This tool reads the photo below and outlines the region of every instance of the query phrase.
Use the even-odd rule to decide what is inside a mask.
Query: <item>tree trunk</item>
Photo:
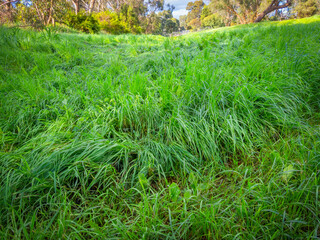
[[[102,1],[98,0],[97,12],[100,12],[101,6],[101,2]]]
[[[41,23],[45,25],[46,24],[45,20],[44,15],[38,7],[36,3],[35,2],[33,3],[37,12],[39,19],[41,22]]]
[[[71,0],[71,2],[73,6],[75,14],[79,13],[78,12],[78,6],[76,0]]]
[[[261,13],[258,15],[254,22],[260,22],[267,14],[279,9],[285,8],[291,5],[292,4],[292,0],[287,0],[287,2],[285,4],[279,5],[279,0],[273,0],[269,6]]]
[[[51,0],[50,3],[50,5],[48,11],[48,17],[46,25],[47,25],[51,24],[49,23],[52,22],[53,16],[53,0]]]
[[[239,14],[237,12],[232,6],[226,5],[225,5],[230,13],[233,14],[234,14],[239,18],[240,22],[240,24],[246,24],[246,22],[245,18],[241,18],[243,17]]]
[[[6,1],[10,3],[7,4],[7,8],[8,16],[9,21],[12,21],[12,17],[13,19],[12,14],[12,8],[11,4],[9,0]]]
[[[76,14],[78,14],[80,11],[80,0],[77,0],[77,10]]]
[[[95,0],[91,0],[89,6],[89,13],[93,13],[92,12],[94,8],[95,2]]]

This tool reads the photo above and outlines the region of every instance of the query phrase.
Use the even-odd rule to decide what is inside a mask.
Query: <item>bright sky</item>
[[[186,15],[187,13],[186,7],[189,1],[190,0],[165,0],[165,4],[172,4],[176,7],[175,8],[173,12],[173,16],[178,19],[179,19],[180,14],[181,15]]]
[[[193,2],[197,0],[165,0],[165,4],[172,4],[176,7],[174,11],[173,12],[173,16],[178,19],[179,19],[179,16],[184,15],[185,15],[189,12],[186,9],[187,3],[191,1]],[[205,3],[209,2],[208,0],[204,0]]]

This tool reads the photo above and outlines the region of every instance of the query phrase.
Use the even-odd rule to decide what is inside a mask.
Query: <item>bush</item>
[[[320,9],[319,10],[319,5],[320,3],[316,0],[300,0],[296,7],[295,8],[295,13],[296,13],[298,18],[303,18],[312,16],[318,13]]]
[[[119,16],[115,13],[108,11],[104,11],[106,12],[101,12],[96,15],[97,20],[98,19],[101,30],[103,30],[109,33],[114,34],[129,33],[130,31],[130,26],[127,25],[129,24],[125,22],[120,20]]]
[[[94,15],[88,15],[85,13],[81,12],[77,14],[70,13],[67,17],[66,23],[68,26],[86,33],[98,33],[100,30],[99,22]]]
[[[223,21],[221,17],[215,14],[212,14],[208,16],[203,19],[201,23],[202,27],[212,27],[210,28],[220,27],[224,26],[224,25]]]
[[[131,8],[127,8],[129,9],[123,9],[121,13],[119,14],[112,12],[109,11],[101,12],[95,15],[96,18],[99,22],[100,28],[105,31],[109,33],[114,34],[131,33],[138,34],[142,32],[143,30],[139,24],[138,20],[134,14],[133,13]]]

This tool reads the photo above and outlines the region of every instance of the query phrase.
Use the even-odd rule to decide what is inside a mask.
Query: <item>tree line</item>
[[[174,31],[178,31],[179,25],[179,21],[173,17],[172,13],[175,8],[174,5],[166,4],[164,0],[71,0],[17,0],[13,1],[9,0],[0,0],[1,22],[21,23],[37,27],[41,27],[49,25],[61,24],[65,24],[73,28],[90,33],[94,33],[101,30],[106,32],[115,34],[126,33],[142,33],[155,34],[170,33]]]
[[[165,3],[165,0],[0,0],[0,22],[4,23],[20,23],[40,28],[48,25],[63,24],[78,30],[89,33],[95,33],[101,31],[114,34],[129,33],[165,34],[187,29],[195,30],[201,28],[211,28],[256,22],[264,20],[278,20],[282,18],[296,17],[299,18],[307,17],[319,13],[320,7],[320,0],[209,0],[206,5],[203,0],[198,0],[188,3],[186,7],[188,14],[180,16],[179,20],[173,17],[174,6]]]
[[[217,27],[228,26],[238,24],[246,24],[255,22],[259,22],[263,20],[279,20],[283,18],[299,18],[308,17],[319,13],[320,7],[320,0],[210,0],[208,4],[205,4],[203,0],[196,0],[196,1],[188,3],[186,10],[188,10],[188,14],[180,16],[180,26],[185,29],[196,29],[208,27],[212,28]]]

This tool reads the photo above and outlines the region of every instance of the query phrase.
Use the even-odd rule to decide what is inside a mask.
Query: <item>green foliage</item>
[[[178,30],[179,23],[177,19],[174,19],[172,15],[173,5],[166,5],[169,10],[164,10],[164,1],[154,0],[145,1],[143,0],[128,0],[120,2],[114,1],[104,2],[106,1],[97,1],[87,0],[75,1],[57,0],[51,1],[33,0],[31,6],[27,7],[21,3],[17,3],[17,7],[13,8],[10,4],[1,4],[0,7],[4,12],[0,14],[1,21],[24,25],[30,25],[34,28],[41,29],[46,26],[66,23],[75,29],[88,33],[97,33],[100,26],[104,32],[115,34],[129,33],[138,34],[142,33],[163,34],[165,30],[167,33]],[[170,12],[171,16],[163,21],[157,14],[157,13]],[[96,20],[100,21],[98,25]]]
[[[101,29],[108,33],[115,34],[130,33],[134,33],[136,34],[144,32],[141,26],[139,26],[139,21],[132,8],[132,7],[128,6],[124,6],[123,8],[122,6],[120,13],[118,13],[107,11],[98,13],[94,16],[98,19],[99,23]]]
[[[292,177],[295,170],[293,166],[292,165],[291,163],[290,165],[284,168],[282,178],[287,184]]]
[[[101,12],[96,15],[97,19],[98,19],[101,30],[103,30],[109,33],[115,34],[128,33],[129,33],[131,29],[127,22],[121,20],[118,14],[108,11],[104,12]]]
[[[179,24],[178,20],[174,18],[169,18],[171,19],[166,19],[163,23],[162,27],[164,32],[167,33],[171,33],[179,30]]]
[[[194,2],[189,2],[186,8],[186,10],[188,10],[189,11],[187,15],[187,22],[189,22],[193,20],[194,19],[200,19],[201,13],[204,6],[204,2],[202,0],[198,0]]]
[[[146,24],[146,33],[151,34],[161,34],[163,30],[162,29],[162,23],[160,17],[154,12],[153,12],[147,17]]]
[[[259,1],[251,0],[245,0],[247,1],[239,0],[230,1],[228,0],[210,0],[209,7],[213,13],[219,14],[224,20],[226,25],[242,24],[246,24],[256,22],[260,22],[264,17],[273,12],[288,8],[293,2],[289,0],[281,0],[267,1],[257,0]]]
[[[204,5],[203,10],[202,8],[201,16],[200,14],[201,21],[205,18],[212,14],[212,13],[209,7],[207,6],[209,5]]]
[[[142,33],[143,30],[141,26],[139,25],[140,23],[138,18],[139,16],[135,11],[137,10],[132,7],[132,6],[124,4],[121,7],[119,18],[122,21],[128,25],[128,27],[132,33]]]
[[[317,0],[301,0],[303,1],[298,1],[298,3],[294,10],[297,15],[298,18],[303,18],[312,16],[318,13],[319,13],[320,7],[320,2]]]
[[[69,13],[69,14],[66,18],[66,24],[71,27],[75,29],[79,30],[86,33],[92,33],[90,34],[97,33],[101,30],[100,29],[99,22],[95,16],[91,14],[89,15],[88,15],[84,12],[77,13],[79,14]]]
[[[203,7],[205,6],[204,2],[202,0],[198,0],[194,2],[189,2],[186,8],[189,12],[188,12],[186,20],[186,23],[188,27],[194,30],[199,29],[201,25],[201,21],[200,19]]]
[[[18,4],[15,10],[14,19],[17,22],[19,22],[25,25],[27,24],[31,24],[33,26],[37,29],[39,28],[43,28],[43,23],[36,17],[35,17],[37,14],[36,9],[27,7],[22,4]]]
[[[201,13],[201,26],[204,27],[208,27],[212,28],[225,26],[223,20],[219,14],[215,13],[213,13],[210,9],[208,5],[205,5]]]
[[[208,16],[203,18],[201,22],[201,26],[204,27],[216,28],[217,27],[223,27],[224,25],[224,24],[220,16],[216,14],[212,14]]]
[[[179,196],[181,192],[178,185],[176,183],[172,183],[169,187],[169,194],[171,201],[176,202],[179,200]]]
[[[41,32],[0,27],[0,152],[0,239],[233,239],[312,239],[318,237],[320,203],[319,199],[320,113],[319,82],[320,48],[319,35],[320,17],[232,27],[168,38],[148,35],[112,35],[60,34],[49,28]]]
[[[62,0],[47,1],[39,0],[32,0],[32,5],[28,7],[21,3],[21,2],[16,4],[16,8],[11,7],[10,10],[13,17],[11,20],[15,22],[31,25],[35,28],[43,28],[43,26],[47,26],[50,24],[54,25],[56,21],[63,22],[71,9],[71,7],[68,1]]]
[[[189,201],[192,197],[192,191],[189,189],[185,191],[184,195],[184,199],[185,201]]]
[[[164,11],[158,13],[158,17],[160,18],[161,24],[162,32],[169,33],[171,33],[175,31],[178,31],[179,27],[179,22],[177,19],[173,18],[172,11],[168,10],[164,10]]]

